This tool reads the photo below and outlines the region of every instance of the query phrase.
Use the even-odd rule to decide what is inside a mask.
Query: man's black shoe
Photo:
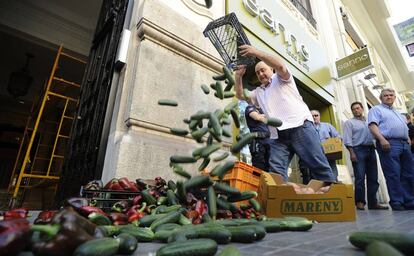
[[[387,210],[390,208],[387,206],[385,206],[378,204],[372,206],[368,206],[368,209],[371,210]]]
[[[392,210],[395,211],[404,211],[405,209],[403,206],[399,205],[398,205],[391,206]]]

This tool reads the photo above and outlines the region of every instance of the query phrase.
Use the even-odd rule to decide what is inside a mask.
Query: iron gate
[[[68,156],[63,169],[56,200],[57,205],[68,197],[78,195],[80,187],[93,179],[100,179],[101,171],[96,172],[97,161],[109,95],[111,87],[115,63],[115,59],[128,5],[128,0],[104,0],[102,6],[90,52],[88,61],[81,87],[81,93],[78,108],[78,117],[72,128],[72,138],[68,150]]]

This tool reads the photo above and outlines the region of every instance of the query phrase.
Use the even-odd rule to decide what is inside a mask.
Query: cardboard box
[[[332,221],[355,221],[356,217],[353,186],[348,184],[332,184],[330,189],[327,193],[321,194],[297,194],[292,186],[287,185],[283,185],[283,178],[279,174],[263,172],[260,180],[258,192],[258,201],[260,202],[266,216],[271,217],[296,216],[305,217],[311,220],[315,220],[321,222]],[[324,185],[322,181],[313,180],[307,185],[299,185],[303,187],[311,187],[316,191]]]
[[[322,143],[321,143],[325,153],[326,157],[330,160],[337,160],[342,159],[342,142],[340,138],[330,138],[328,139]]]

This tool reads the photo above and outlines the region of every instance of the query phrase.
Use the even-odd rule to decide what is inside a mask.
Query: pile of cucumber
[[[382,232],[377,232],[359,231],[351,233],[348,237],[349,242],[357,248],[365,250],[367,256],[393,256],[414,255],[414,234],[404,233]]]

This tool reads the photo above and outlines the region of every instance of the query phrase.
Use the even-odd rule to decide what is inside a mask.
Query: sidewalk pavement
[[[230,243],[238,248],[246,256],[260,255],[297,256],[326,256],[330,255],[335,256],[354,256],[364,255],[364,251],[358,250],[349,243],[347,239],[348,234],[354,231],[374,231],[414,233],[414,211],[409,211],[395,212],[384,210],[367,210],[363,211],[357,211],[357,222],[332,222],[316,223],[311,230],[304,232],[292,232],[270,233],[262,240],[251,244]],[[134,255],[151,256],[155,256],[156,250],[165,244],[157,243],[140,243],[137,250]],[[218,255],[220,250],[227,245],[220,245]]]

